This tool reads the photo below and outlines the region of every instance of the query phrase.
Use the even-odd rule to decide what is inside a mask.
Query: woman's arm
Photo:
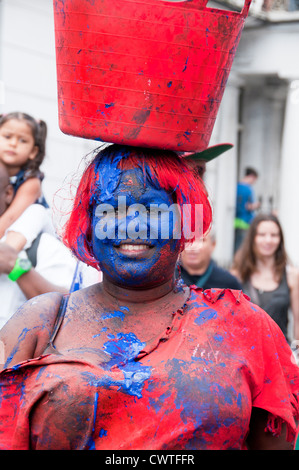
[[[8,274],[11,272],[15,265],[16,260],[18,256],[18,254],[16,250],[5,243],[4,242],[0,242],[0,274]]]
[[[19,253],[25,246],[27,241],[25,236],[21,233],[19,232],[9,231],[6,236],[5,239],[5,243],[16,250]]]
[[[64,294],[68,293],[69,289],[66,287],[57,285],[52,283],[42,276],[32,267],[28,272],[22,275],[17,281],[17,282],[27,299],[30,299],[39,295],[51,292],[58,292]]]
[[[18,252],[31,246],[34,241],[38,236],[42,232],[53,234],[55,237],[55,232],[47,209],[41,205],[35,203],[26,208],[19,218],[7,229],[5,237],[5,242],[17,250]]]
[[[28,207],[35,202],[41,194],[41,182],[38,178],[34,177],[29,179],[22,184],[17,191],[15,196],[11,204],[0,218],[0,239],[4,236],[5,232],[9,226],[17,220],[27,207]]]
[[[247,440],[247,445],[249,450],[294,450],[294,443],[287,442],[286,437],[286,425],[282,424],[281,432],[279,436],[273,436],[271,432],[265,430],[266,428],[268,417],[268,412],[262,409],[253,407],[252,412],[250,424],[250,431]]]
[[[290,289],[291,303],[291,309],[293,316],[293,325],[294,323],[293,331],[294,339],[299,341],[299,270],[294,267],[289,267],[287,272],[287,276],[288,284]]]
[[[55,293],[50,293],[35,298],[25,303],[11,318],[0,331],[0,342],[2,359],[6,367],[10,367],[22,361],[36,357],[42,354],[47,345],[53,329],[61,300],[63,294]],[[0,370],[4,367],[0,364]]]

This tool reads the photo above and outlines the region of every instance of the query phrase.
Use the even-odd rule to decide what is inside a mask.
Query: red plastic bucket
[[[206,8],[206,1],[196,0],[183,1],[178,3],[156,0],[54,0],[58,94],[59,126],[64,133],[91,139],[130,145],[164,148],[180,151],[198,151],[207,148],[238,43],[251,0],[246,0],[242,13]]]

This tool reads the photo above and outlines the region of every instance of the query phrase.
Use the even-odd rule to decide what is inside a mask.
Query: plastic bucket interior
[[[220,104],[251,1],[246,0],[242,12],[236,12],[207,8],[206,1],[196,0],[173,2],[158,0],[54,0],[54,6],[59,126],[64,133],[85,138],[129,145],[172,149],[176,151],[200,151],[208,146]]]

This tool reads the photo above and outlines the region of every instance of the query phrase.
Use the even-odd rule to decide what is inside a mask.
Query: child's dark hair
[[[29,126],[32,132],[34,140],[34,145],[38,147],[38,152],[34,159],[29,161],[24,165],[23,169],[26,170],[28,177],[32,177],[40,175],[43,176],[40,170],[40,167],[44,159],[46,150],[47,124],[41,120],[37,120],[28,114],[21,112],[11,112],[9,113],[0,115],[0,127],[5,123],[10,120],[14,119],[26,122]]]

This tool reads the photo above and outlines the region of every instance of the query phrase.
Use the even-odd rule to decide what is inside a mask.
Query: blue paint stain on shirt
[[[93,422],[93,426],[92,431],[93,431],[90,436],[87,444],[87,448],[90,450],[96,450],[95,443],[92,436],[95,429],[96,420],[97,412],[97,406],[99,394],[96,391],[94,398],[94,407]]]
[[[200,313],[199,317],[195,319],[195,323],[200,326],[201,325],[214,318],[217,318],[217,311],[213,309],[209,308],[209,309],[204,310]]]
[[[222,342],[223,340],[223,336],[219,334],[216,334],[214,337],[215,340],[219,342]]]
[[[99,437],[101,438],[105,436],[107,436],[107,430],[106,430],[102,428],[99,432]]]
[[[239,392],[237,399],[237,406],[240,408],[242,408],[242,396]]]

